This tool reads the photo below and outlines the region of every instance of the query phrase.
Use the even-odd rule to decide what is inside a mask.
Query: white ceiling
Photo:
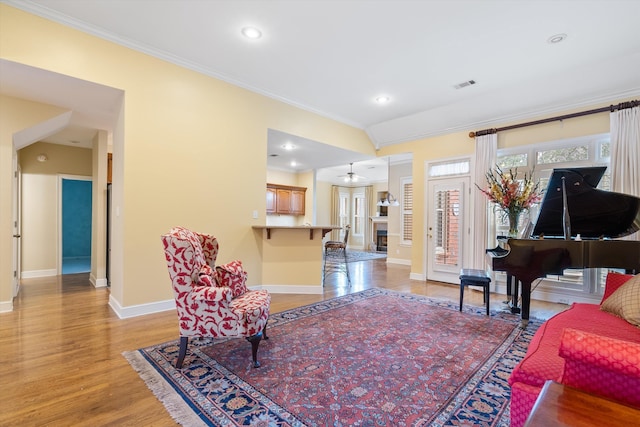
[[[640,95],[640,38],[638,31],[640,0],[556,1],[533,0],[433,0],[255,1],[233,0],[210,1],[192,0],[136,1],[123,0],[42,0],[4,2],[28,11],[334,119],[365,130],[376,147],[461,130],[478,130],[502,123]],[[258,26],[264,35],[260,40],[246,40],[239,31],[246,25]],[[341,157],[330,153],[335,165],[361,160],[352,153]],[[568,35],[562,43],[552,44],[546,40],[560,32]],[[391,101],[381,106],[373,101],[379,95],[388,95]],[[460,90],[453,86],[470,79],[477,83]]]

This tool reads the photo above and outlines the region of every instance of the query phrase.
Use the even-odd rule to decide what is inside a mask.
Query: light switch
[[[255,210],[253,212],[253,219],[258,219],[259,215],[258,217],[258,212],[259,211]]]

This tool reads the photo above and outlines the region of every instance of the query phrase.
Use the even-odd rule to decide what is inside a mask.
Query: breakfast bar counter
[[[290,293],[319,294],[323,293],[322,284],[323,238],[328,233],[341,227],[332,225],[298,226],[264,225],[262,226],[252,226],[258,242],[262,259],[262,288],[274,293]]]

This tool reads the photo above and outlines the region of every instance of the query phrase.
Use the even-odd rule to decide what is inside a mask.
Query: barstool
[[[460,279],[460,311],[462,311],[464,291],[465,286],[477,286],[483,288],[483,296],[486,307],[486,315],[490,315],[490,284],[491,280],[484,270],[468,269],[462,269],[459,277]]]
[[[325,244],[325,248],[323,266],[323,276],[322,285],[324,286],[326,277],[333,272],[342,272],[346,273],[348,285],[351,286],[349,271],[347,253],[347,247],[350,229],[350,225],[345,226],[344,241],[327,241]]]

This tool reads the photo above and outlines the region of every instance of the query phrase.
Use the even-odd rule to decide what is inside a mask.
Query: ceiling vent
[[[476,81],[474,80],[470,80],[454,85],[454,87],[455,89],[459,89],[476,84]]]

